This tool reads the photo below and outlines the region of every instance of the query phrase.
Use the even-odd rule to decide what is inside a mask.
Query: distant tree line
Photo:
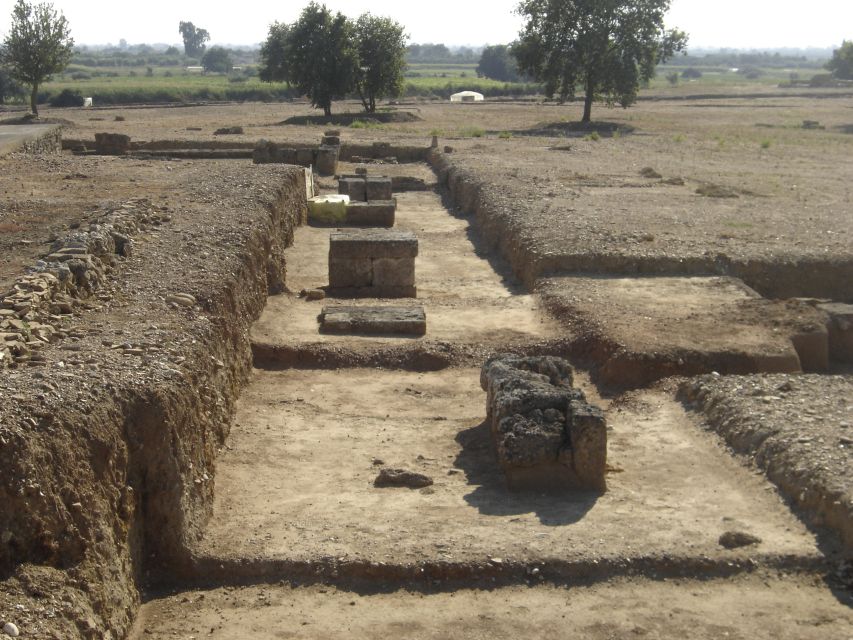
[[[407,47],[406,54],[406,61],[410,63],[435,63],[458,64],[468,64],[478,62],[480,55],[480,50],[468,47],[459,47],[452,49],[443,44],[438,44],[426,43],[424,44],[412,44]]]

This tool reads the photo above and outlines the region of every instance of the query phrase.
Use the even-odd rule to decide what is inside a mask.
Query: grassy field
[[[228,75],[192,72],[183,67],[90,67],[72,65],[68,70],[41,88],[40,101],[47,102],[65,90],[94,99],[96,105],[208,101],[278,101],[300,97],[285,83],[266,83],[259,80],[251,66]],[[736,91],[765,89],[787,83],[795,76],[804,81],[824,71],[820,67],[791,69],[777,68],[752,69],[747,73],[716,67],[690,67],[702,73],[699,78],[686,78],[681,75],[689,67],[672,64],[660,68],[647,90],[673,95],[718,92],[730,88]],[[456,91],[465,90],[479,91],[490,97],[537,94],[541,88],[533,84],[509,83],[476,77],[476,64],[446,64],[413,64],[406,70],[404,95],[408,97],[428,97],[445,98]],[[678,79],[674,84],[666,76],[678,73]]]

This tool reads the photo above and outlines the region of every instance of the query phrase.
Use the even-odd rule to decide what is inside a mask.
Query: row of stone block
[[[349,175],[341,176],[339,180],[339,194],[345,195],[349,196],[351,202],[388,201],[393,199],[392,184],[392,179],[389,177],[376,177],[361,174],[357,175]]]

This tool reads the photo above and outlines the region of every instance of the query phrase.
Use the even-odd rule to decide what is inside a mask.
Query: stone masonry
[[[329,263],[329,288],[338,296],[387,298],[416,297],[415,276],[415,258],[418,253],[418,240],[413,232],[370,229],[355,229],[332,232],[330,238]]]
[[[606,444],[607,440],[605,420],[602,411],[586,402],[583,392],[573,387],[572,369],[565,360],[551,356],[527,357],[501,355],[489,359],[481,370],[481,386],[487,393],[487,418],[496,447],[499,462],[504,471],[509,489],[560,492],[575,490],[605,491]]]

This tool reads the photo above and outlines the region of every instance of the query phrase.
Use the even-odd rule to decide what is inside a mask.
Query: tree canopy
[[[12,79],[31,86],[30,106],[33,114],[38,117],[37,100],[38,87],[54,74],[63,70],[69,63],[73,50],[73,44],[67,20],[61,12],[57,13],[51,4],[32,5],[22,0],[18,0],[13,8],[11,25],[3,44],[2,61],[8,66]]]
[[[206,72],[227,73],[233,68],[233,63],[228,50],[222,47],[214,46],[205,52],[201,59],[201,65]]]
[[[388,96],[395,97],[401,94],[403,87],[403,72],[406,67],[406,36],[403,26],[389,18],[375,16],[365,12],[355,23],[355,37],[358,44],[359,66],[356,82],[356,88],[366,112],[371,113],[376,112],[376,100]]]
[[[516,59],[509,46],[505,45],[486,46],[482,53],[476,72],[478,76],[506,82],[516,82],[521,80]]]
[[[844,40],[840,48],[835,50],[832,57],[825,67],[830,70],[835,77],[842,79],[853,79],[853,41],[848,41]]]
[[[198,28],[191,22],[180,21],[179,26],[179,32],[183,38],[185,53],[187,56],[196,57],[200,56],[204,53],[206,46],[206,42],[210,40],[210,35],[208,31],[202,28]]]
[[[543,82],[548,96],[558,95],[561,101],[574,98],[577,88],[581,86],[585,99],[583,121],[590,122],[592,103],[598,99],[628,107],[635,101],[641,83],[650,80],[654,75],[656,66],[684,48],[687,38],[683,32],[664,29],[664,17],[670,5],[670,0],[522,0],[517,11],[527,19],[518,42],[513,48],[520,70]]]
[[[276,23],[271,25],[268,37],[261,49],[260,78],[265,81],[286,81],[311,100],[312,105],[323,110],[329,117],[333,100],[340,99],[353,91],[359,94],[366,111],[375,112],[377,98],[398,95],[402,88],[402,74],[405,67],[405,36],[402,26],[390,19],[364,14],[354,23],[340,13],[333,14],[326,6],[312,1],[302,12],[298,20],[291,24]]]

